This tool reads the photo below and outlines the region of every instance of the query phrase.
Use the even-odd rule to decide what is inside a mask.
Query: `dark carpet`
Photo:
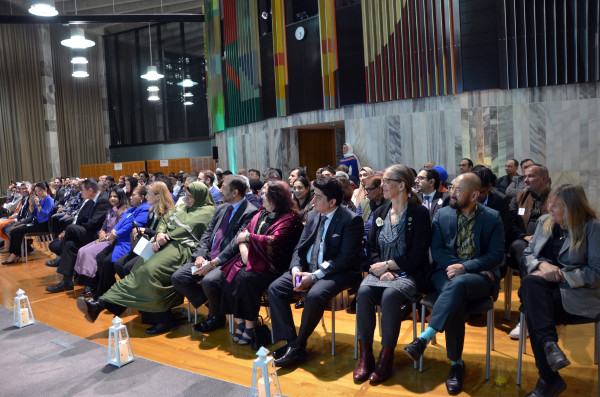
[[[251,393],[249,388],[165,365],[138,357],[132,362],[120,368],[107,364],[107,347],[75,336],[38,322],[32,325],[19,329],[12,326],[12,311],[0,305],[0,396],[30,396],[43,397],[66,396],[215,396],[247,396]]]

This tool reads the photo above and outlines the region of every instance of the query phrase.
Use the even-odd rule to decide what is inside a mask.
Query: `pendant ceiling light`
[[[83,63],[76,63],[78,64],[73,64],[73,71],[72,76],[77,78],[81,78],[88,77],[89,75],[87,71],[87,65]]]
[[[82,28],[71,28],[71,37],[68,39],[62,40],[61,43],[64,46],[76,49],[83,49],[91,47],[95,45],[94,41],[86,39],[84,35],[84,32]]]
[[[187,76],[184,80],[176,84],[180,85],[178,86],[187,87],[192,87],[198,84],[198,83],[192,80],[191,80],[189,76]]]
[[[58,11],[56,9],[54,0],[50,0],[44,1],[34,0],[31,4],[31,6],[28,11],[32,14],[37,16],[50,17],[58,15]]]
[[[143,78],[149,81],[156,81],[164,77],[165,76],[159,73],[158,72],[157,66],[153,66],[152,51],[152,50],[151,28],[149,24],[148,28],[149,34],[149,38],[150,60],[150,66],[147,67],[147,73],[140,76]]]
[[[158,95],[159,89],[159,87],[154,85],[148,87],[147,90],[149,93],[148,101],[157,101],[160,99]]]

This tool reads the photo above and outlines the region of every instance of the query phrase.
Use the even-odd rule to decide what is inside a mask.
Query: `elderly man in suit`
[[[481,180],[474,173],[466,173],[458,176],[450,192],[450,206],[442,208],[437,212],[433,222],[432,255],[437,267],[430,280],[439,294],[432,311],[428,328],[404,349],[407,355],[415,361],[419,360],[430,340],[439,332],[446,331],[447,356],[453,364],[445,384],[449,394],[458,394],[462,389],[464,366],[461,356],[464,344],[465,329],[464,318],[466,303],[497,295],[500,279],[499,266],[503,260],[504,250],[504,237],[502,221],[498,212],[482,205],[478,201],[481,188]]]
[[[194,329],[203,332],[208,332],[225,326],[225,316],[220,315],[221,291],[219,286],[223,281],[222,273],[218,266],[233,257],[238,251],[238,245],[235,238],[239,231],[244,229],[258,210],[244,198],[247,187],[246,183],[242,176],[236,175],[225,176],[220,192],[225,203],[217,207],[212,219],[202,236],[199,244],[193,256],[193,262],[188,263],[175,272],[171,278],[174,288],[186,297],[194,307],[198,307],[210,300],[210,313],[208,318],[204,321],[194,325]],[[196,266],[197,270],[192,274],[192,266]],[[202,281],[202,285],[197,284]]]
[[[46,291],[53,293],[65,291],[74,289],[73,282],[74,268],[79,248],[89,243],[95,239],[105,219],[106,214],[111,206],[108,200],[101,197],[100,187],[95,179],[89,178],[81,182],[81,193],[82,197],[85,201],[81,208],[75,217],[72,224],[66,227],[62,240],[62,244],[61,255],[58,264],[57,272],[63,275],[63,280],[57,284],[46,288]]]
[[[434,216],[437,211],[444,206],[448,205],[449,195],[445,193],[438,191],[441,181],[440,175],[436,169],[432,168],[422,168],[418,173],[415,179],[415,187],[425,207],[429,210],[430,220],[433,221]]]
[[[336,178],[322,177],[314,182],[313,211],[309,212],[305,227],[293,254],[290,266],[290,272],[285,273],[270,285],[268,291],[274,340],[286,340],[287,344],[273,353],[276,366],[290,366],[307,358],[306,348],[307,340],[318,324],[329,301],[343,290],[357,286],[360,282],[360,253],[363,224],[361,217],[341,205],[343,198],[342,185]],[[290,297],[301,294],[306,295],[300,328],[297,335],[290,306]]]

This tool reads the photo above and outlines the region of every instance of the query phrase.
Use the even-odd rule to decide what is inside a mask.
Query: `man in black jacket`
[[[258,210],[244,198],[247,186],[245,181],[240,175],[231,175],[225,177],[220,193],[225,203],[218,206],[209,225],[203,234],[197,248],[192,257],[193,261],[184,265],[170,277],[174,288],[186,297],[193,306],[197,308],[209,300],[210,304],[210,314],[207,320],[194,325],[194,329],[203,332],[208,332],[225,326],[225,317],[220,315],[221,291],[220,284],[225,281],[218,266],[233,257],[238,251],[238,246],[235,238],[240,230],[244,229]],[[196,266],[197,270],[192,274],[192,266]],[[197,284],[202,281],[202,285]]]
[[[449,194],[438,191],[441,182],[441,178],[437,170],[433,168],[422,168],[417,175],[415,181],[415,187],[419,194],[424,206],[429,210],[430,220],[432,222],[434,216],[438,209],[448,205],[449,199]]]
[[[270,285],[268,291],[274,339],[287,341],[286,345],[273,353],[276,366],[290,366],[307,358],[306,348],[307,340],[318,324],[329,301],[343,290],[353,287],[357,287],[360,282],[360,250],[363,231],[363,223],[361,217],[341,205],[343,198],[342,184],[334,178],[322,177],[314,182],[314,211],[309,212],[306,225],[293,254],[290,266],[290,272],[285,273]],[[296,331],[290,306],[290,297],[301,294],[306,295],[299,332]]]
[[[72,224],[65,229],[65,233],[62,239],[61,255],[58,264],[57,272],[63,275],[63,280],[57,284],[46,288],[46,291],[53,293],[65,291],[74,289],[73,282],[74,269],[78,251],[83,246],[89,243],[95,239],[105,219],[106,214],[111,206],[107,199],[100,197],[100,188],[96,179],[88,178],[81,183],[81,194],[85,202],[75,217]]]

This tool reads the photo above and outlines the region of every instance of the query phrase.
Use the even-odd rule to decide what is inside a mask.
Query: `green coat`
[[[157,228],[157,233],[166,233],[171,240],[147,261],[140,257],[132,269],[131,273],[115,284],[100,298],[104,301],[148,312],[163,312],[183,303],[183,296],[176,291],[171,283],[171,275],[184,264],[190,261],[193,252],[212,217],[215,209],[214,200],[207,187],[202,182],[194,182],[187,187],[195,200],[194,205],[188,208],[185,204],[176,207],[164,215]]]

